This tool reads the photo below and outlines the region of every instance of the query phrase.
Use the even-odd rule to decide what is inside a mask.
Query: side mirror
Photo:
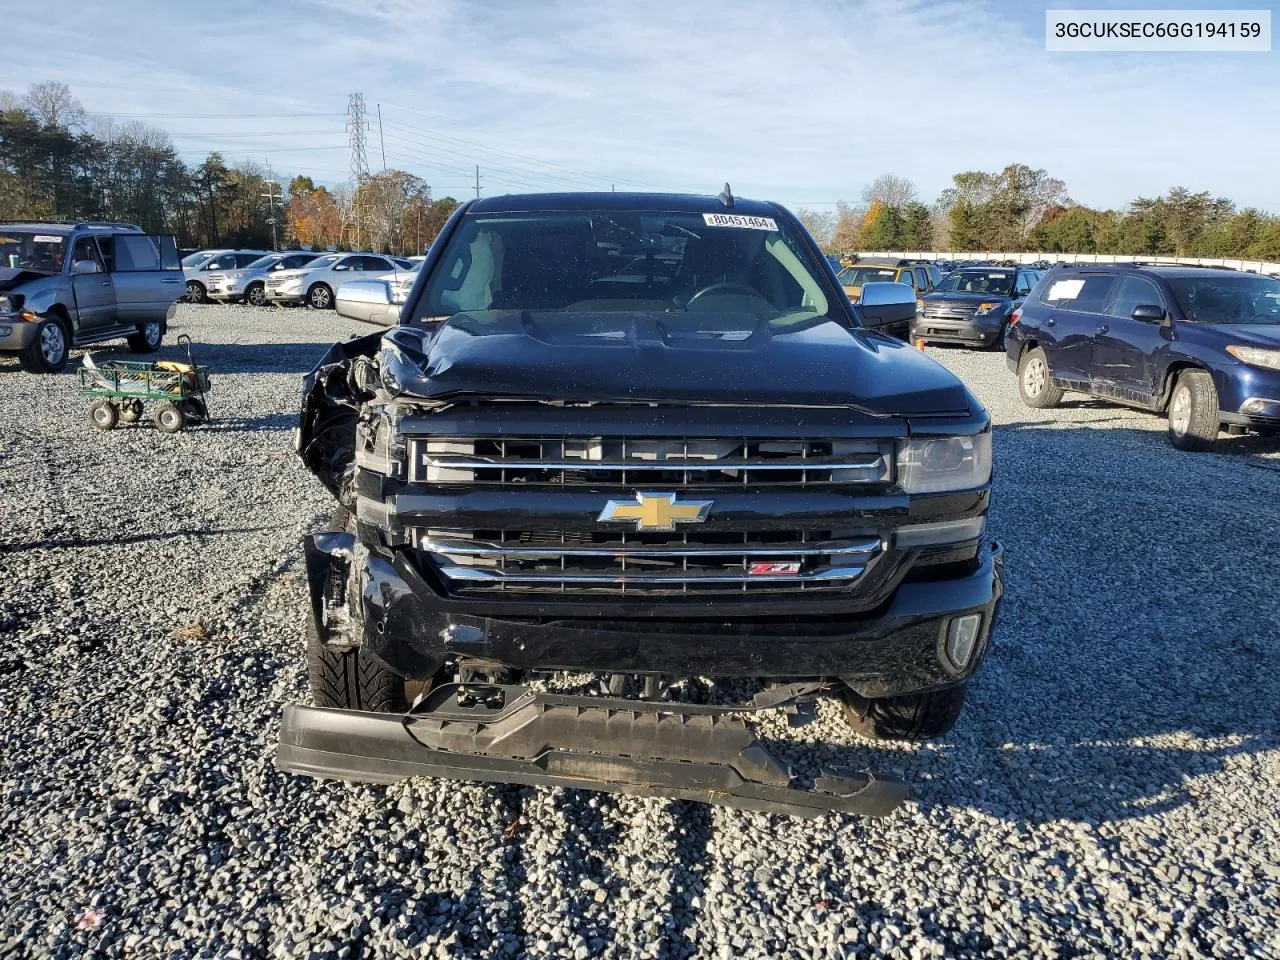
[[[917,300],[916,294],[913,288],[907,284],[892,282],[871,282],[862,285],[861,306],[903,305],[910,303],[914,308]]]
[[[388,305],[393,302],[388,282],[379,280],[353,280],[342,283],[336,292],[335,299],[339,304],[343,302],[384,306]]]
[[[1152,304],[1140,304],[1135,306],[1131,313],[1131,319],[1143,322],[1164,324],[1167,317],[1166,311],[1162,307]]]
[[[100,268],[97,262],[93,260],[79,260],[72,263],[72,273],[76,275],[95,274],[101,272]]]

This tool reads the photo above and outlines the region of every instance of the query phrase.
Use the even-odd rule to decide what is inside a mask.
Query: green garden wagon
[[[157,429],[165,433],[176,433],[192,422],[205,422],[209,419],[206,395],[210,387],[209,368],[196,365],[192,357],[190,338],[184,334],[177,341],[186,345],[188,358],[186,363],[171,361],[142,362],[110,360],[97,365],[88,355],[79,373],[81,388],[89,396],[94,398],[89,408],[89,419],[100,430],[113,430],[120,422],[131,423],[142,418],[144,411],[144,402],[152,405],[151,417]]]

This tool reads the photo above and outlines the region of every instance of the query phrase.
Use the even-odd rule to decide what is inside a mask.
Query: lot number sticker
[[[776,223],[772,218],[712,213],[704,213],[704,220],[706,225],[716,227],[728,227],[774,231],[778,230]]]
[[[36,243],[59,243],[62,241],[62,237],[58,236],[53,236],[37,235],[33,238]]]

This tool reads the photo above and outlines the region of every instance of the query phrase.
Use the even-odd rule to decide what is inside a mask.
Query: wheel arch
[[[1191,359],[1179,357],[1172,360],[1166,367],[1162,375],[1161,387],[1157,399],[1157,412],[1166,414],[1175,382],[1183,371],[1190,369],[1201,370],[1212,375],[1212,371],[1204,364]]]

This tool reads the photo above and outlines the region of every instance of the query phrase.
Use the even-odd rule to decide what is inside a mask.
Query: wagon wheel
[[[120,405],[119,414],[121,422],[128,423],[132,423],[138,421],[142,417],[144,410],[142,401],[138,399],[132,399]]]
[[[187,417],[182,408],[169,401],[163,401],[156,406],[153,412],[153,420],[157,429],[162,432],[171,434],[181,431],[187,423]]]
[[[103,431],[108,431],[115,428],[119,419],[119,412],[114,404],[109,400],[100,398],[92,402],[89,408],[89,417],[94,426]]]

